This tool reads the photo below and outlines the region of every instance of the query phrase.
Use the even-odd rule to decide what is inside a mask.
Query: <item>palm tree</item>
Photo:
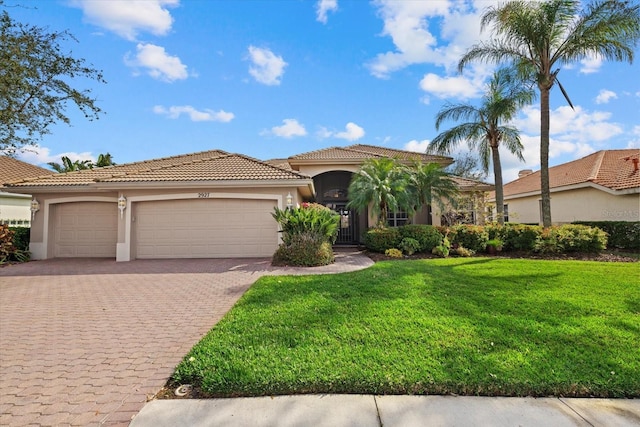
[[[478,152],[483,170],[488,173],[490,160],[493,165],[495,183],[497,216],[499,225],[504,223],[504,203],[502,170],[499,149],[501,145],[522,160],[522,146],[518,130],[514,127],[502,124],[511,120],[522,106],[530,104],[535,98],[534,91],[516,79],[511,69],[502,68],[495,73],[489,83],[479,108],[466,103],[458,104],[445,104],[436,117],[436,127],[437,131],[445,120],[466,121],[436,136],[429,144],[429,151],[447,154],[462,141],[466,141],[470,149]]]
[[[414,204],[410,209],[412,213],[418,211],[424,206],[431,205],[435,202],[444,207],[445,202],[454,203],[455,196],[458,194],[458,188],[455,182],[451,178],[449,173],[444,170],[442,166],[436,163],[423,163],[416,160],[408,170],[411,186],[409,192],[412,196]]]
[[[406,167],[400,164],[397,160],[390,158],[368,159],[362,166],[358,172],[353,175],[348,191],[349,197],[347,208],[354,209],[360,213],[365,211],[371,204],[371,213],[377,216],[378,227],[385,227],[389,211],[408,210],[411,205],[411,198],[409,193],[410,185],[409,174]]]
[[[470,61],[479,60],[492,63],[512,62],[518,69],[521,75],[537,85],[540,92],[541,125],[540,138],[541,190],[543,225],[548,228],[551,224],[551,212],[549,182],[549,139],[550,119],[549,98],[552,87],[556,83],[571,106],[566,92],[557,79],[560,64],[572,63],[594,56],[602,59],[633,62],[634,47],[640,38],[640,4],[622,0],[599,0],[580,10],[580,0],[553,0],[542,2],[535,2],[524,0],[513,0],[494,7],[489,7],[482,17],[481,26],[483,30],[491,24],[494,36],[490,41],[474,45],[461,59],[458,66],[460,72]]]
[[[61,164],[54,162],[46,163],[57,172],[62,173],[74,171],[90,169],[94,166],[90,160],[78,160],[72,161],[68,156],[61,156]]]

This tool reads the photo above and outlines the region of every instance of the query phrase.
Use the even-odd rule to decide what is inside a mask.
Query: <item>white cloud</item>
[[[462,76],[446,77],[441,77],[435,74],[427,73],[420,82],[420,88],[428,94],[431,94],[440,99],[455,98],[459,98],[466,99],[478,96],[481,92],[481,83],[474,81]],[[429,103],[429,98],[427,97],[423,98],[424,103]]]
[[[599,93],[595,100],[596,104],[604,104],[608,103],[611,99],[615,99],[618,97],[616,93],[612,91],[604,89],[599,91]]]
[[[292,138],[298,136],[304,136],[308,134],[304,126],[295,119],[283,119],[283,126],[278,126],[272,127],[270,132],[263,132],[263,134],[268,133],[272,134],[276,136],[287,138]]]
[[[151,44],[145,44],[139,43],[137,46],[137,54],[133,59],[129,53],[124,58],[125,64],[135,69],[139,67],[147,69],[147,74],[156,79],[167,82],[172,82],[176,80],[182,80],[188,77],[187,67],[181,61],[179,57],[168,55],[163,47]]]
[[[561,140],[585,143],[601,142],[609,139],[622,133],[624,131],[619,124],[607,121],[611,118],[611,113],[599,111],[588,112],[577,106],[574,110],[567,106],[563,106],[551,111],[550,112],[550,135]],[[521,116],[514,121],[514,125],[523,133],[539,135],[540,129],[540,110],[536,107],[530,106],[523,109]]]
[[[252,46],[248,47],[250,59],[253,64],[249,69],[249,72],[257,81],[266,85],[280,85],[282,76],[284,73],[284,68],[288,65],[281,56],[278,56],[268,49],[264,48],[259,48]]]
[[[26,150],[17,153],[16,157],[21,160],[28,163],[42,166],[48,168],[47,163],[54,162],[61,163],[61,159],[64,155],[73,161],[80,160],[80,161],[89,160],[93,162],[96,161],[96,157],[91,154],[91,152],[66,152],[55,154],[51,154],[51,150],[47,147],[38,146],[36,147],[30,147]]]
[[[580,73],[585,74],[590,74],[598,72],[603,62],[602,58],[598,57],[588,57],[580,61],[581,68],[580,69]]]
[[[233,113],[222,111],[224,110],[216,111],[209,109],[204,109],[202,112],[189,105],[181,106],[173,106],[166,108],[160,105],[153,106],[153,112],[157,114],[164,115],[171,119],[177,119],[183,114],[188,115],[191,121],[197,122],[206,121],[225,122],[223,123],[229,122],[235,118]]]
[[[488,32],[480,33],[480,16],[485,7],[497,2],[496,0],[478,2],[478,8],[474,3],[446,0],[416,1],[377,0],[373,3],[378,7],[378,14],[384,22],[381,35],[391,37],[396,50],[378,54],[367,66],[375,77],[386,78],[393,72],[413,64],[428,63],[445,67],[448,72],[453,72],[460,58],[469,46],[489,36]]]
[[[326,127],[322,127],[316,132],[316,136],[322,139],[331,138],[344,139],[350,141],[355,141],[362,138],[365,134],[365,130],[361,127],[353,122],[350,122],[345,125],[345,130],[340,132],[329,131]]]
[[[165,35],[170,31],[173,19],[167,8],[179,6],[179,0],[75,0],[70,4],[83,10],[85,21],[111,31],[128,40],[135,40],[139,32],[148,32],[155,35]]]
[[[322,22],[320,23],[327,24],[327,12],[333,12],[337,11],[338,7],[338,0],[318,0],[316,4],[316,11],[317,21]]]
[[[411,140],[404,145],[403,149],[409,151],[423,153],[425,153],[427,149],[430,142],[429,140],[424,140],[420,141],[416,140]]]

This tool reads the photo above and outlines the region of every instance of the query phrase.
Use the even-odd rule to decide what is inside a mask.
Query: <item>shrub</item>
[[[363,237],[363,241],[366,248],[374,252],[384,253],[386,249],[397,248],[401,240],[400,234],[398,228],[388,227],[383,228],[372,228],[366,231]]]
[[[406,238],[403,238],[399,245],[399,247],[402,251],[408,255],[412,255],[416,252],[420,250],[421,246],[418,240],[408,237],[404,237]]]
[[[276,207],[272,215],[282,228],[282,239],[285,244],[289,244],[289,239],[298,234],[311,234],[327,242],[333,243],[337,236],[340,217],[336,212],[324,206],[314,203],[304,203],[300,208],[289,208],[282,210]]]
[[[608,240],[607,247],[611,248],[626,249],[640,251],[640,221],[631,222],[619,221],[579,221],[572,224],[575,224],[596,227],[604,231],[609,235]]]
[[[489,239],[487,231],[482,226],[464,225],[458,225],[450,228],[451,234],[450,236],[452,244],[459,247],[460,246],[470,249],[476,252],[480,252],[485,251],[486,243]]]
[[[606,247],[607,241],[607,236],[605,232],[597,228],[582,225],[568,224],[556,227],[552,227],[544,231],[536,243],[535,250],[539,252],[600,252]]]
[[[311,267],[331,264],[335,260],[331,244],[324,239],[320,238],[312,232],[303,232],[290,235],[287,243],[280,244],[272,259],[272,265],[286,265]]]
[[[432,249],[432,254],[445,258],[449,256],[451,244],[446,236],[443,240],[442,244],[437,246]]]
[[[472,251],[468,249],[461,246],[460,246],[454,250],[454,253],[459,256],[464,257],[470,257],[474,255],[475,253]]]
[[[520,224],[508,224],[503,227],[499,236],[495,236],[504,241],[504,250],[507,251],[518,250],[525,251],[529,251],[533,250],[539,237],[541,236],[543,227],[535,225],[536,226]]]
[[[29,249],[30,233],[30,227],[9,227],[14,233],[13,240],[13,244],[17,250],[23,251],[27,251]]]
[[[410,224],[398,228],[401,238],[409,238],[414,239],[419,242],[419,248],[415,251],[420,252],[429,252],[436,246],[441,244],[444,236],[436,227],[428,225],[423,225]]]
[[[14,245],[14,231],[10,229],[8,225],[4,224],[0,224],[0,263],[6,262],[15,251],[16,249]]]
[[[385,250],[385,255],[390,257],[393,258],[402,258],[403,256],[402,252],[398,249],[394,248],[389,249]]]

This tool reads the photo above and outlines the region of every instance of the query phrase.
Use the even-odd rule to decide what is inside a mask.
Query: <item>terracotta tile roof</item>
[[[287,159],[270,159],[263,161],[266,163],[283,169],[292,170],[291,166],[288,162]]]
[[[18,160],[7,156],[0,156],[0,187],[4,183],[28,178],[32,178],[54,174],[53,171]]]
[[[625,149],[623,150],[602,150],[577,160],[549,168],[550,182],[550,188],[555,188],[591,182],[608,188],[612,190],[621,190],[640,187],[640,171],[634,167],[633,158],[638,159],[640,155],[640,149]],[[504,197],[520,194],[540,191],[540,170],[504,185]]]
[[[456,176],[451,176],[452,180],[456,183],[460,191],[490,191],[494,189],[494,185],[480,181]]]
[[[298,160],[322,160],[333,161],[348,160],[361,161],[372,158],[391,157],[395,157],[404,160],[412,160],[417,159],[427,163],[435,162],[443,164],[448,164],[452,163],[451,157],[432,155],[423,153],[413,152],[363,144],[358,144],[345,147],[333,147],[312,151],[289,157],[289,161],[294,163]]]
[[[179,165],[172,165],[145,171],[141,171],[131,174],[100,179],[101,182],[136,182],[159,181],[201,181],[246,180],[280,180],[310,178],[298,172],[284,169],[249,157],[237,154],[228,154],[217,158],[197,160]]]
[[[136,182],[179,181],[234,180],[260,180],[309,178],[304,174],[270,165],[249,157],[236,154],[232,154],[219,150],[201,152],[145,161],[59,174],[33,179],[27,179],[11,183],[10,187],[57,186],[86,186],[99,182]]]
[[[347,147],[349,149],[375,154],[387,157],[396,157],[403,160],[412,160],[417,158],[425,163],[431,163],[433,162],[447,164],[447,165],[452,163],[453,159],[449,157],[416,152],[388,148],[370,145],[361,144],[358,144]]]

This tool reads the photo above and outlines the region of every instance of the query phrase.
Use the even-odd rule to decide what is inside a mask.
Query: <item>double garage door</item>
[[[277,248],[278,240],[277,224],[271,215],[276,202],[271,200],[223,199],[184,199],[138,202],[133,204],[132,225],[132,252],[135,258],[215,258],[238,257],[270,257]],[[54,222],[54,257],[115,257],[119,214],[116,203],[94,202],[57,204]]]
[[[217,199],[187,199],[177,200],[138,202],[135,207],[132,227],[135,231],[134,245],[136,258],[218,258],[237,257],[270,257],[275,251],[278,243],[277,224],[271,215],[275,204],[275,200]]]

